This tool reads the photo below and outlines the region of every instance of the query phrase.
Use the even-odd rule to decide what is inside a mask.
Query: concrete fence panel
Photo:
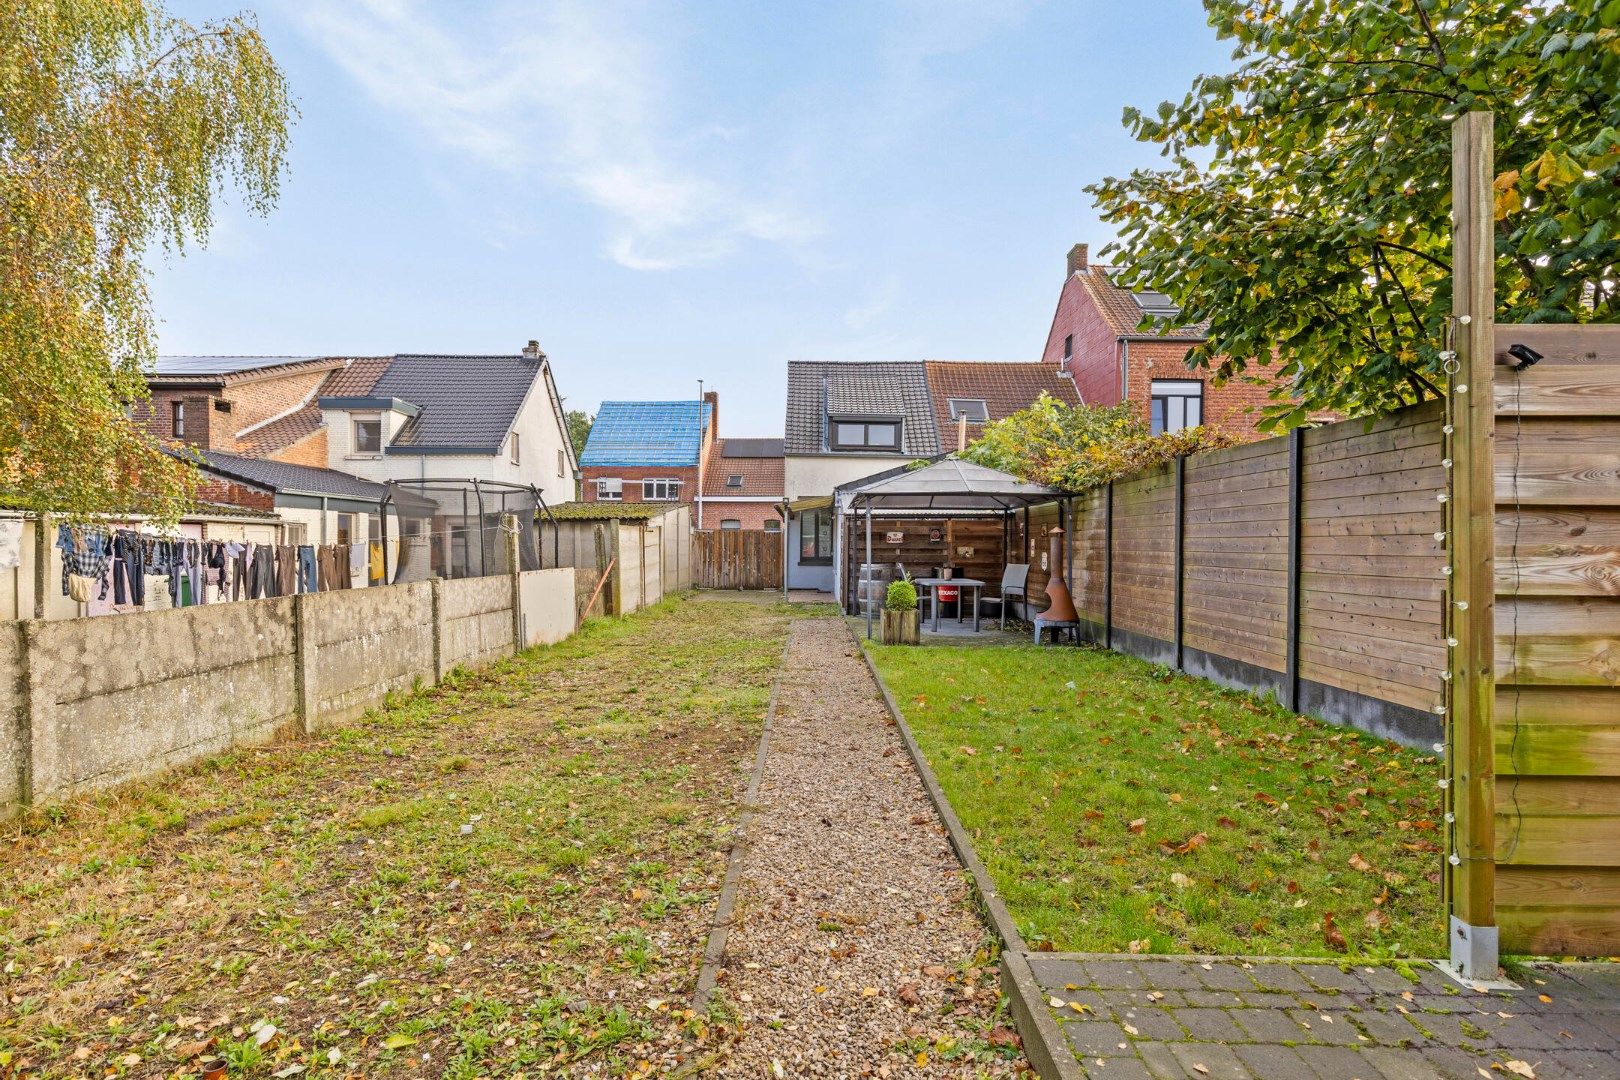
[[[165,611],[27,624],[26,686],[32,802],[117,783],[241,745],[261,743],[299,733],[292,598]]]
[[[408,690],[419,680],[433,681],[434,632],[431,582],[418,582],[385,589],[344,590],[297,597],[306,730],[314,734],[350,721],[382,702],[389,691]]]
[[[446,670],[457,666],[478,667],[513,653],[512,584],[509,576],[445,580],[441,584],[441,662]]]
[[[30,734],[24,695],[24,623],[13,623],[0,634],[0,817],[5,817],[9,809],[24,803],[29,762],[28,738]]]
[[[522,629],[524,647],[558,642],[572,634],[575,628],[576,606],[576,577],[587,574],[594,584],[597,574],[572,567],[524,572],[520,576],[520,625]]]

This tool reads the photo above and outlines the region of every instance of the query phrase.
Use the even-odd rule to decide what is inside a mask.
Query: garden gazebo
[[[1062,493],[1046,486],[1025,482],[1010,474],[949,455],[931,463],[883,473],[839,488],[838,500],[845,512],[845,536],[856,522],[864,522],[864,564],[874,563],[874,521],[892,520],[899,517],[941,519],[948,529],[951,520],[968,518],[978,522],[991,521],[999,523],[1001,540],[998,561],[1006,564],[1015,511],[1063,499]],[[950,562],[962,551],[974,552],[974,547],[958,547],[947,542],[941,553]],[[871,632],[871,605],[867,606],[868,637]],[[884,538],[887,544],[895,534],[888,531]]]

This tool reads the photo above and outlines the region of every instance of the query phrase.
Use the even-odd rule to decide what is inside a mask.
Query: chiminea
[[[1078,618],[1071,594],[1064,577],[1064,561],[1063,557],[1064,531],[1061,527],[1054,527],[1049,534],[1050,547],[1049,554],[1050,577],[1046,589],[1048,607],[1040,615],[1044,623],[1077,623]]]

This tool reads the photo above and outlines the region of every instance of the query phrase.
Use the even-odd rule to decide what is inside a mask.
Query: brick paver
[[[1264,1080],[1412,1080],[1515,1075],[1504,1068],[1508,1061],[1525,1061],[1539,1080],[1620,1078],[1620,965],[1537,965],[1526,970],[1521,991],[1481,993],[1463,989],[1421,963],[1404,972],[1392,966],[1340,966],[1333,963],[1049,955],[1034,954],[1029,959],[1073,1055],[1087,1077]],[[1070,1008],[1069,1002],[1087,1006],[1082,1013]]]

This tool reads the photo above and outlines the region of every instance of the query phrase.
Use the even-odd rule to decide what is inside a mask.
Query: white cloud
[[[451,8],[409,0],[293,0],[296,19],[304,32],[374,100],[438,144],[514,181],[535,175],[574,192],[606,215],[608,255],[629,268],[655,270],[720,261],[748,241],[796,244],[812,238],[817,228],[778,193],[761,194],[727,178],[714,150],[716,143],[746,138],[746,133],[665,112],[675,90],[661,74],[676,67],[660,49],[659,11],[575,0],[556,0],[537,11],[527,4],[471,18],[459,4]],[[696,131],[703,155],[674,134],[682,129]]]

